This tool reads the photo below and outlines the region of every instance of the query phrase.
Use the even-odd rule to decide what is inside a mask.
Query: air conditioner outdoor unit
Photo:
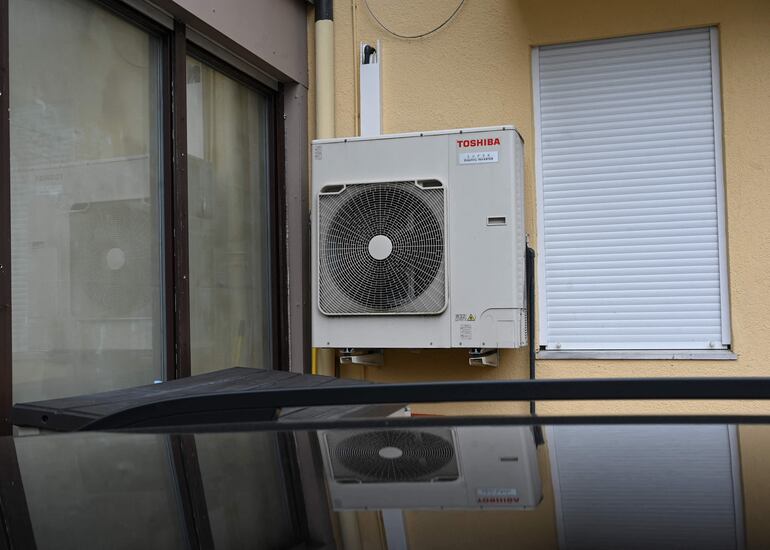
[[[493,427],[417,428],[388,428],[364,430],[319,432],[323,458],[332,505],[335,510],[447,508],[473,509],[478,508],[523,509],[536,507],[543,497],[533,430],[529,426]]]
[[[313,346],[335,348],[514,348],[526,345],[525,252],[523,173],[523,142],[513,126],[313,141],[312,188]]]

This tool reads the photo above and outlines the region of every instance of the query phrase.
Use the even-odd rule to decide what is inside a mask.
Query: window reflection
[[[35,540],[38,548],[55,548],[59,550],[90,548],[130,549],[139,548],[151,549],[184,548],[185,535],[170,458],[169,442],[167,436],[137,435],[82,434],[74,436],[29,437],[16,440],[15,448]]]
[[[271,433],[198,434],[195,439],[213,540],[216,548],[290,548],[297,543],[300,534],[292,521],[291,498],[285,481],[278,435]]]
[[[267,102],[263,96],[200,61],[189,58],[187,64],[187,112],[190,303],[192,360],[192,374],[238,366],[269,368],[268,284],[269,250],[267,244]]]
[[[84,0],[10,0],[11,157],[14,401],[38,400],[149,383],[162,377],[162,325],[159,284],[161,280],[159,225],[160,147],[159,41],[92,2]]]

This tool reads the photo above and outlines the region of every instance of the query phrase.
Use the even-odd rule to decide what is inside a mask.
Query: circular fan
[[[322,195],[322,222],[319,254],[323,279],[321,293],[324,311],[338,313],[387,313],[402,312],[437,313],[443,310],[445,300],[444,283],[444,248],[443,187],[420,188],[413,182],[390,182],[348,186],[341,194],[332,198]]]
[[[88,318],[129,318],[150,316],[153,296],[153,286],[150,277],[152,273],[153,227],[149,204],[139,199],[98,202],[74,205],[70,217],[72,307],[74,316]]]
[[[387,482],[392,481],[413,481],[421,479],[429,479],[451,461],[454,455],[454,449],[451,442],[439,436],[427,432],[396,430],[386,430],[360,433],[347,438],[335,446],[336,459],[345,467],[351,471],[373,481]]]

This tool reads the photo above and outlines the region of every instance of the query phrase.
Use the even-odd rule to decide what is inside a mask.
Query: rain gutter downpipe
[[[315,97],[316,113],[316,139],[335,138],[335,97],[334,74],[334,34],[333,11],[333,0],[315,0]]]
[[[315,139],[335,138],[335,97],[334,74],[334,41],[333,0],[315,0],[315,119],[316,123],[315,134]],[[311,355],[311,373],[334,376],[336,359],[334,350],[330,350],[313,348]]]
[[[315,0],[315,101],[316,139],[335,138],[335,97],[334,74],[334,41],[333,0]],[[356,514],[352,512],[337,513],[338,524],[344,550],[358,550],[362,548],[360,532]],[[336,352],[332,349],[322,349],[312,348],[311,373],[334,376],[336,364]]]

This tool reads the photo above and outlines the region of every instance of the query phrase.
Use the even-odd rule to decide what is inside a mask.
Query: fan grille
[[[351,481],[366,483],[439,481],[448,481],[458,479],[458,473],[451,433],[434,433],[424,430],[380,430],[348,434],[343,438],[333,443],[330,448],[335,480],[344,482]]]
[[[446,302],[445,273],[444,188],[437,182],[405,181],[348,185],[340,193],[319,195],[319,307],[325,314],[401,314],[410,313],[433,314],[443,312]]]

